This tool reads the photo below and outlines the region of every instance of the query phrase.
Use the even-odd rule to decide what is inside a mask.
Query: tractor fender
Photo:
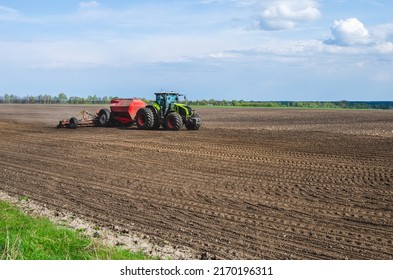
[[[186,105],[178,103],[173,104],[174,107],[174,111],[178,112],[178,113],[183,116],[181,117],[188,118],[192,115],[192,111],[190,107]]]
[[[157,108],[153,105],[146,105],[146,108],[150,108],[153,112],[154,113],[156,113],[157,115],[158,111]]]

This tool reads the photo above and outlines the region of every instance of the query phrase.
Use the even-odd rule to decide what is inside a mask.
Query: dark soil
[[[197,252],[195,257],[204,256],[222,259],[393,259],[393,111],[252,109],[198,109],[203,122],[200,131],[144,131],[133,128],[101,128],[55,129],[58,121],[80,111],[83,107],[71,106],[1,105],[0,110],[0,190],[12,195],[26,196],[53,209],[70,211],[107,227],[118,227],[150,236],[159,242],[168,242],[174,246],[185,246]],[[89,107],[94,112],[97,107]]]

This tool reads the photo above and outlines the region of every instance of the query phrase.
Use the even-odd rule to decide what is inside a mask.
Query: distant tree
[[[208,101],[204,99],[200,100],[199,103],[198,101],[199,105],[205,106],[203,105],[208,105]]]
[[[140,98],[141,100],[147,104],[153,103],[152,102],[152,101],[145,98]]]
[[[102,99],[102,103],[107,104],[109,104],[111,99],[107,96],[104,96]]]
[[[97,104],[99,99],[98,98],[96,95],[93,95],[92,98],[92,102],[93,104]]]
[[[73,96],[69,97],[68,102],[68,103],[72,104],[76,104],[77,100],[76,101],[76,97]]]
[[[62,104],[67,103],[68,100],[67,96],[63,93],[59,93],[58,98],[58,102]]]
[[[348,108],[349,102],[345,100],[343,100],[339,102],[339,106],[342,108]]]
[[[11,103],[21,103],[21,98],[15,95],[11,95]]]
[[[11,101],[11,96],[9,94],[5,94],[4,97],[4,103],[10,103]]]
[[[52,96],[47,94],[46,95],[45,93],[44,98],[46,104],[51,104],[52,102]]]
[[[38,103],[43,104],[44,103],[44,99],[43,95],[39,94],[41,95],[38,95]]]
[[[27,96],[21,98],[21,103],[25,104],[28,103],[29,99],[29,97]]]
[[[218,102],[214,99],[210,99],[209,101],[209,105],[216,106],[218,105]]]
[[[232,106],[239,106],[239,101],[235,100],[232,100],[231,103]]]
[[[69,98],[68,103],[73,104],[85,104],[86,102],[86,100],[85,99],[80,97],[73,96]]]

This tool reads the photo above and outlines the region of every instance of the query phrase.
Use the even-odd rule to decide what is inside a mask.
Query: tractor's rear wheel
[[[198,124],[191,121],[187,123],[186,124],[186,128],[189,130],[198,130],[200,127],[200,123],[198,123]],[[191,117],[191,118],[196,117],[194,118],[199,118],[199,115],[196,113],[194,113]]]
[[[152,110],[153,114],[154,123],[152,129],[155,130],[159,129],[160,125],[159,117],[157,113],[158,112],[156,112]]]
[[[104,108],[99,111],[98,118],[98,125],[102,127],[104,127],[109,126],[110,122],[110,111],[108,109]]]
[[[165,121],[165,128],[169,130],[172,130],[177,131],[181,129],[183,123],[181,115],[175,112],[172,112],[168,114]]]
[[[152,129],[154,125],[154,116],[152,110],[148,108],[140,108],[137,112],[136,118],[136,122],[139,129],[143,129],[147,130],[148,129]]]
[[[70,118],[69,123],[69,128],[74,129],[76,129],[78,125],[78,121],[75,117],[71,117],[73,118]]]

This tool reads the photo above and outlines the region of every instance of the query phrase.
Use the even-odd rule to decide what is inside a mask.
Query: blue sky
[[[189,99],[300,100],[393,100],[393,2],[382,0],[367,1],[325,0],[231,0],[159,1],[155,0],[135,1],[114,0],[80,1],[21,0],[17,1],[0,1],[0,95],[13,94],[21,96],[44,94],[56,95],[62,91],[68,96],[106,95],[125,97],[152,97],[154,92],[160,90],[174,90],[186,94]]]

